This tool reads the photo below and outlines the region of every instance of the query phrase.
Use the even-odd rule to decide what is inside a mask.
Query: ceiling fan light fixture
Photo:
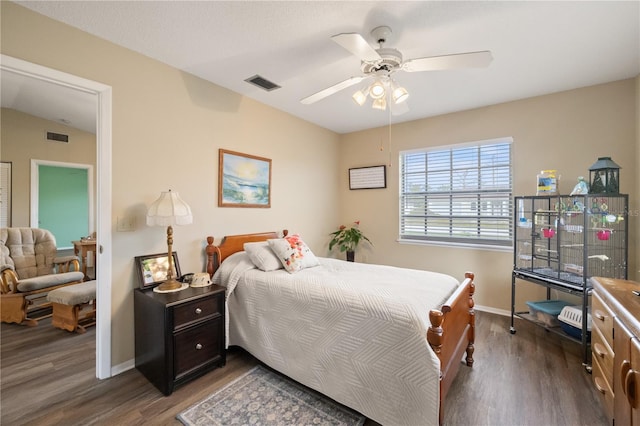
[[[403,102],[406,101],[409,96],[409,95],[408,91],[403,87],[399,86],[393,89],[392,93],[392,97],[396,105]]]
[[[386,110],[386,101],[384,97],[380,97],[382,98],[375,99],[373,100],[372,107],[374,109],[382,110]]]
[[[476,51],[418,58],[404,59],[403,55],[398,49],[385,47],[389,37],[392,33],[391,28],[384,26],[378,26],[371,31],[372,38],[378,43],[379,48],[375,48],[361,35],[357,33],[342,33],[334,35],[331,39],[360,60],[361,76],[351,77],[302,99],[301,103],[309,105],[347,88],[366,80],[366,85],[352,95],[352,99],[360,106],[364,106],[371,97],[374,109],[385,110],[388,103],[391,114],[400,115],[409,110],[406,100],[410,97],[408,90],[397,83],[393,78],[396,72],[408,72],[408,73],[466,68],[478,68],[487,67],[493,59],[491,51]]]
[[[361,90],[359,90],[353,94],[352,97],[353,99],[358,105],[363,106],[366,101],[367,97],[367,95]]]
[[[385,88],[383,82],[380,80],[376,80],[370,87],[369,89],[369,93],[372,99],[376,99],[375,100],[383,98],[385,95]]]

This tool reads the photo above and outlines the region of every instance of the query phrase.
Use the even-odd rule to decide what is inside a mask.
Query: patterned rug
[[[364,424],[365,417],[347,408],[342,406],[320,394],[266,368],[261,366],[256,366],[251,370],[204,400],[194,405],[178,415],[177,419],[187,426],[206,425],[332,425],[359,426]]]

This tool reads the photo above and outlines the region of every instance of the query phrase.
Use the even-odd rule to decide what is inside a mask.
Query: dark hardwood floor
[[[82,335],[71,334],[51,327],[50,320],[44,320],[35,328],[1,324],[0,347],[0,425],[180,425],[175,416],[181,411],[209,395],[258,363],[252,356],[237,348],[232,348],[228,355],[227,365],[179,388],[170,397],[165,397],[134,369],[106,380],[95,379],[95,328]],[[602,405],[591,382],[591,377],[582,366],[578,345],[520,320],[516,324],[517,334],[509,334],[509,318],[477,311],[475,363],[472,369],[462,365],[445,404],[445,425],[607,425]],[[368,419],[366,426],[377,425]],[[452,409],[454,404],[462,408]]]

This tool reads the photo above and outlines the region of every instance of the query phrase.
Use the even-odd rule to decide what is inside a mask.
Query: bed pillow
[[[300,237],[299,235],[296,234],[279,239],[271,239],[267,242],[284,267],[287,272],[294,273],[304,269],[319,265],[319,261]]]
[[[243,247],[253,264],[259,269],[266,272],[284,268],[283,265],[270,247],[266,240],[262,242],[257,242],[245,243]]]

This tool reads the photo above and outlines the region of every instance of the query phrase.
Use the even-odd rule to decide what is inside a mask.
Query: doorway
[[[112,202],[111,187],[112,140],[111,135],[112,100],[112,90],[110,86],[2,54],[0,58],[0,71],[20,76],[40,82],[48,82],[63,88],[67,88],[74,92],[80,92],[92,94],[95,98],[96,122],[97,172],[96,176],[97,186],[97,212],[96,217],[97,243],[98,249],[96,254],[102,267],[97,270],[97,277],[98,284],[97,288],[96,349],[96,377],[102,379],[111,377],[111,272],[112,266],[111,239],[111,206]]]

